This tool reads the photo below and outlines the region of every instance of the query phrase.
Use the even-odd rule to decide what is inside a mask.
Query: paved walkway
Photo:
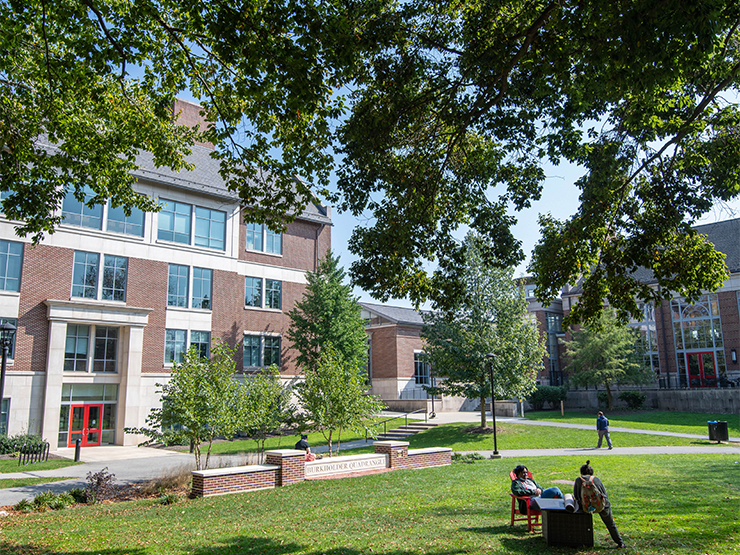
[[[194,469],[194,458],[192,454],[161,449],[138,447],[104,446],[82,449],[81,458],[84,464],[52,470],[35,471],[30,469],[15,473],[0,474],[0,479],[63,477],[70,479],[62,481],[16,488],[0,489],[0,506],[12,505],[23,499],[31,499],[36,495],[45,491],[61,492],[76,487],[85,488],[87,474],[106,468],[116,476],[116,482],[122,484],[152,479]],[[597,452],[599,456],[624,455],[644,455],[706,453],[724,453],[740,455],[740,438],[731,437],[729,445],[626,447],[616,447],[612,450],[589,448],[541,449],[519,449],[502,451],[498,454],[505,458],[524,460],[531,457],[552,456],[578,456],[591,459]],[[472,412],[452,413],[438,413],[430,422],[441,424],[460,422],[479,423],[481,414]],[[518,418],[497,417],[497,422],[511,422],[520,424],[584,429],[594,430],[594,426],[551,422],[534,421]],[[211,467],[224,466],[238,466],[255,462],[242,455],[212,456]],[[663,435],[701,439],[707,439],[707,435],[674,433],[611,427],[609,431],[618,432]],[[74,449],[60,449],[52,453],[67,458],[74,459]],[[365,441],[355,441],[341,444],[344,450],[368,445]],[[318,454],[327,451],[326,446],[317,446],[311,450]],[[492,451],[477,451],[487,458],[492,455]]]

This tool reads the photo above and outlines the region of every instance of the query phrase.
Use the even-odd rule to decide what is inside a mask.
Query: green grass
[[[509,526],[510,499],[508,474],[512,461],[503,459],[419,470],[399,471],[340,480],[311,481],[273,490],[189,500],[165,507],[153,500],[93,506],[0,519],[0,552],[12,555],[54,553],[77,555],[109,554],[218,555],[254,554],[275,555],[406,555],[587,554],[612,553],[614,546],[598,517],[594,522],[594,549],[548,548],[540,534],[527,533],[525,525]],[[592,458],[593,466],[608,488],[616,522],[630,549],[626,552],[647,555],[736,554],[740,538],[735,514],[740,503],[739,455],[682,455],[624,456]],[[526,462],[542,485],[556,484],[567,492],[583,461],[581,457],[540,457]]]
[[[212,447],[212,454],[216,454],[223,455],[256,452],[260,450],[257,442],[251,439],[238,439],[234,440],[214,443]],[[300,434],[296,433],[297,434],[268,438],[265,444],[265,449],[292,449],[297,441],[300,439]],[[312,449],[321,446],[326,446],[327,442],[322,433],[318,432],[308,433],[308,442]],[[360,434],[347,430],[342,433],[341,440],[344,443],[356,440],[365,439],[364,434]],[[385,423],[388,430],[404,425],[405,421],[403,418],[397,418]],[[333,449],[336,449],[337,438],[335,432],[332,438]],[[380,421],[386,420],[384,417],[377,420]],[[381,424],[380,431],[384,430]],[[203,450],[208,446],[202,446]]]
[[[4,489],[28,486],[31,485],[43,484],[72,479],[69,477],[45,477],[43,478],[31,478],[9,479],[0,479],[0,489]]]
[[[610,428],[618,427],[665,431],[669,432],[708,435],[707,421],[719,420],[728,422],[729,436],[740,437],[740,414],[702,413],[663,411],[636,411],[628,412],[608,413]],[[566,411],[563,417],[559,411],[534,411],[525,414],[525,418],[532,420],[563,422],[574,424],[583,424],[595,427],[596,417],[596,411],[583,412]]]
[[[0,461],[0,474],[5,473],[28,472],[43,470],[50,470],[72,466],[83,463],[77,463],[70,459],[50,459],[44,462],[38,462],[26,465],[18,466],[18,459],[4,459]]]

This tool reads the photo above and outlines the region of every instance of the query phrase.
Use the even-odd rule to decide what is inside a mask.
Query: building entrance
[[[101,427],[103,404],[98,405],[70,405],[70,421],[68,447],[74,447],[77,439],[81,439],[81,446],[99,446],[101,443]]]
[[[689,388],[696,388],[717,387],[717,377],[714,352],[704,352],[702,353],[686,353],[689,384]]]

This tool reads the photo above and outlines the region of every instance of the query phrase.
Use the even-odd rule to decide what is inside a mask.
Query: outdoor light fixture
[[[16,331],[16,328],[12,323],[6,322],[0,325],[0,345],[2,348],[2,363],[0,369],[0,402],[1,404],[4,397],[4,390],[6,371],[7,358],[10,346],[12,345],[13,337]]]
[[[736,349],[732,349],[731,352],[731,357],[732,363],[737,364],[737,354]]]
[[[493,426],[494,448],[491,458],[496,459],[501,458],[497,448],[496,418],[495,411],[495,400],[493,376],[493,362],[496,355],[492,353],[490,353],[485,356],[489,364],[489,376],[491,388],[491,409]]]

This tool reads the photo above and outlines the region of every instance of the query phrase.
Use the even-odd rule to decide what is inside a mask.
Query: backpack
[[[606,499],[603,493],[599,490],[594,482],[594,476],[589,476],[587,480],[581,475],[582,484],[581,501],[582,510],[589,513],[598,513],[602,512],[606,504]]]

